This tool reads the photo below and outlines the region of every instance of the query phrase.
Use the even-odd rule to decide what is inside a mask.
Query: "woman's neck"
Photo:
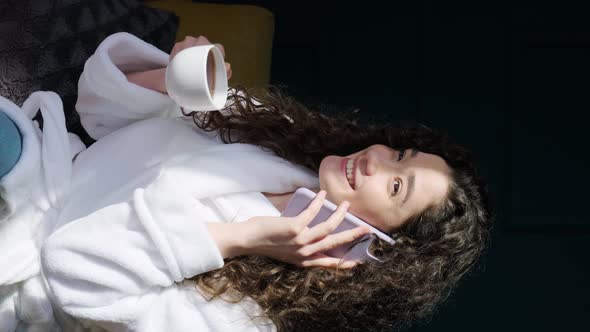
[[[278,194],[268,193],[263,192],[263,196],[264,194],[270,202],[276,207],[279,212],[283,212],[283,211],[286,207],[288,202],[292,196],[293,195],[292,191],[291,193]]]

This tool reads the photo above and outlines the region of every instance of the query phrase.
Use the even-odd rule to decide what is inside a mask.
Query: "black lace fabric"
[[[74,107],[77,97],[77,84],[85,62],[108,35],[118,32],[128,32],[166,52],[170,52],[174,44],[179,21],[178,17],[170,12],[149,7],[135,0],[0,0],[0,94],[20,106],[32,92],[42,90],[56,92],[63,101],[68,131],[77,134],[87,146],[94,142],[82,128]]]

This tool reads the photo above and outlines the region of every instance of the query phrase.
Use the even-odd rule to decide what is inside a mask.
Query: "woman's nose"
[[[366,166],[365,173],[368,177],[369,176],[376,174],[380,171],[388,170],[389,171],[396,171],[399,165],[393,161],[393,158],[389,152],[378,149],[369,149],[366,154],[365,159]]]
[[[371,176],[377,173],[379,167],[380,161],[379,153],[373,149],[369,149],[366,154],[366,169],[365,171],[367,176]]]

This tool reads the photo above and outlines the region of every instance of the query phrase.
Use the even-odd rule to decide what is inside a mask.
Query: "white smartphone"
[[[344,219],[332,233],[334,234],[361,226],[368,226],[371,232],[352,242],[324,252],[328,256],[339,258],[343,258],[347,260],[364,261],[368,259],[372,259],[381,262],[381,260],[373,255],[369,249],[376,236],[393,245],[396,241],[376,228],[350,213],[346,211]],[[291,217],[299,215],[305,209],[306,209],[317,194],[307,188],[301,187],[296,190],[281,215],[285,217]],[[328,219],[334,213],[337,208],[335,204],[324,198],[322,207],[316,216],[311,222],[308,227],[312,227]]]

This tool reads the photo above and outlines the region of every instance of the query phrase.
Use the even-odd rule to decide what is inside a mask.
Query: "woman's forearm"
[[[221,254],[224,259],[236,256],[245,255],[246,253],[246,239],[244,230],[245,224],[243,223],[207,223],[208,230],[216,243]]]
[[[165,84],[165,76],[166,68],[160,68],[162,69],[157,69],[139,72],[130,73],[126,73],[127,80],[130,82],[148,89],[156,91],[162,93],[167,94],[167,90]]]

